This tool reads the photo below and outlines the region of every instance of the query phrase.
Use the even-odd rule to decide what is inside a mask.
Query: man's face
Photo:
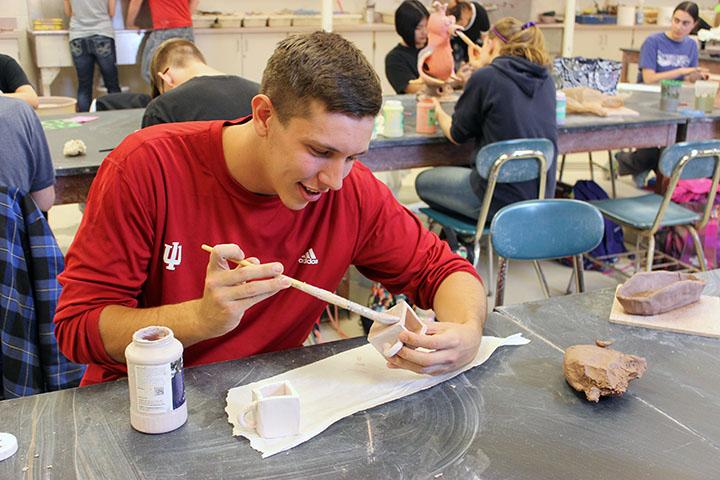
[[[311,101],[308,115],[304,117],[292,117],[284,126],[275,115],[269,119],[268,130],[268,140],[270,147],[270,154],[266,164],[265,175],[271,191],[266,193],[274,193],[278,195],[285,206],[293,210],[299,210],[305,207],[308,203],[317,201],[330,190],[339,190],[358,156],[367,151],[373,128],[374,118],[370,116],[358,119],[341,113],[328,113],[319,101]]]

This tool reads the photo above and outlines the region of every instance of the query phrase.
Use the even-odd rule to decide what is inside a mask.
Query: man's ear
[[[165,72],[157,72],[158,77],[162,80],[165,86],[164,91],[168,91],[177,86],[175,81],[169,69],[166,69]]]
[[[263,94],[257,94],[251,101],[254,128],[257,134],[262,137],[267,136],[269,127],[270,120],[275,114],[272,102],[269,97]]]

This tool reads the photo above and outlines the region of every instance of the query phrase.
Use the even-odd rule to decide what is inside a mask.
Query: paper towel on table
[[[354,413],[401,398],[441,383],[485,362],[498,347],[524,345],[530,342],[519,333],[505,338],[484,336],[477,356],[471,363],[456,371],[438,376],[421,375],[405,370],[386,368],[386,361],[370,344],[355,348],[279,375],[246,385],[228,390],[226,411],[229,423],[233,424],[233,435],[249,438],[252,448],[261,452],[265,458],[294,447],[316,436],[337,421]],[[259,436],[255,430],[242,427],[237,417],[251,401],[251,390],[260,386],[281,381],[290,381],[301,398],[301,422],[299,434],[280,438],[266,439]]]

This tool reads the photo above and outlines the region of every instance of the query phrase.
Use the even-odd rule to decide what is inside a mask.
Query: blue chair
[[[458,235],[466,237],[473,236],[473,266],[477,269],[480,256],[480,242],[484,234],[488,234],[489,230],[486,226],[489,219],[487,218],[495,188],[497,183],[509,183],[533,180],[539,177],[538,198],[545,198],[546,175],[545,174],[552,163],[554,148],[552,142],[546,139],[516,139],[497,142],[482,147],[476,155],[475,166],[481,177],[487,180],[487,187],[481,206],[481,211],[476,223],[472,223],[464,216],[445,213],[431,208],[421,208],[420,211],[428,217],[430,226],[439,224],[451,235]],[[493,264],[492,245],[488,236],[488,278],[493,278]],[[492,290],[488,286],[488,295],[492,295]]]
[[[642,254],[646,253],[645,270],[652,271],[655,254],[655,234],[661,227],[684,226],[691,234],[701,270],[706,271],[706,262],[697,230],[705,226],[709,220],[720,176],[720,140],[705,140],[674,144],[664,150],[659,161],[659,171],[670,179],[665,195],[650,194],[628,198],[591,201],[607,218],[628,228],[637,234],[635,257],[635,272],[640,271],[642,264]],[[671,198],[679,179],[694,179],[712,177],[712,185],[704,211],[700,214],[672,202]],[[647,250],[640,249],[642,238],[647,238]]]
[[[542,199],[519,202],[502,208],[493,219],[490,229],[493,247],[500,258],[496,289],[495,306],[502,306],[504,299],[504,289],[509,259],[533,261],[546,297],[550,296],[546,280],[537,266],[537,261],[541,260],[572,256],[577,292],[584,291],[583,263],[582,254],[592,250],[600,243],[604,234],[604,222],[599,210],[587,202],[565,199]]]

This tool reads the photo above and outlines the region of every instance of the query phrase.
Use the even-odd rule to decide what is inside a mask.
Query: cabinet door
[[[219,33],[195,33],[195,42],[197,46],[203,54],[208,65],[225,73],[229,74],[242,76],[243,65],[240,45],[241,39],[241,34]]]
[[[400,37],[393,31],[376,31],[374,34],[374,60],[373,64],[381,80],[383,94],[389,95],[396,93],[388,81],[385,72],[385,58],[388,52],[394,48],[400,42]]]
[[[621,30],[610,30],[605,32],[605,42],[603,56],[605,58],[617,61],[622,61],[622,48],[628,48],[632,45],[633,31],[630,29],[623,29]]]
[[[278,43],[287,36],[287,32],[277,33],[271,32],[267,33],[242,33],[242,77],[259,83],[268,60],[274,51]]]
[[[605,51],[604,52],[605,39],[604,32],[599,29],[587,28],[586,27],[582,29],[576,29],[574,32],[573,47],[573,56],[580,56],[590,58],[603,58]]]

